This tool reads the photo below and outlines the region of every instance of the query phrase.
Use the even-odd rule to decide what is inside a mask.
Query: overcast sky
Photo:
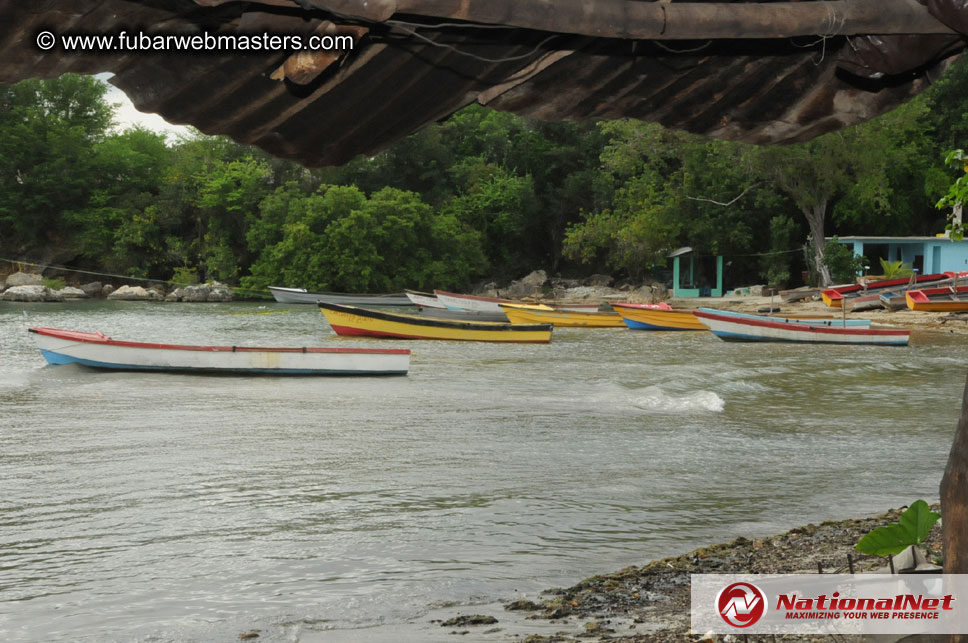
[[[119,89],[109,84],[109,89],[106,97],[108,102],[112,104],[120,104],[115,113],[115,119],[120,130],[139,125],[152,130],[169,134],[169,139],[173,140],[177,135],[186,132],[186,128],[168,123],[157,114],[147,114],[138,111],[124,93]],[[101,80],[106,81],[114,74],[105,73],[95,76]]]

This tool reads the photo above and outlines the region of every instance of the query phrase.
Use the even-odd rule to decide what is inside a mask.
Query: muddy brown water
[[[955,425],[968,363],[968,337],[918,332],[909,348],[728,344],[708,334],[558,329],[551,345],[504,345],[450,342],[392,342],[336,338],[313,308],[272,304],[173,304],[88,302],[26,305],[2,302],[0,306],[0,641],[158,642],[237,641],[240,633],[260,630],[260,641],[300,641],[334,629],[342,641],[423,621],[446,605],[458,611],[530,595],[546,588],[735,537],[773,534],[806,522],[876,513],[921,497],[934,500]],[[102,331],[118,339],[187,343],[251,345],[410,346],[414,351],[410,376],[400,378],[248,378],[99,372],[72,366],[46,367],[25,329],[31,325]]]

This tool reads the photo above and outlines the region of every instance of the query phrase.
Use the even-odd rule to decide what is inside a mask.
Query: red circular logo
[[[764,592],[754,585],[744,582],[738,582],[727,586],[718,595],[716,601],[717,609],[720,615],[726,623],[734,627],[742,628],[751,626],[759,620],[766,611],[767,600]]]

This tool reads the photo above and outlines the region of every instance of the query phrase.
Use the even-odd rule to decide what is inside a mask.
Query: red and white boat
[[[788,321],[771,318],[758,319],[751,315],[735,314],[728,311],[701,308],[695,311],[695,316],[718,337],[726,341],[743,341],[854,344],[905,346],[909,344],[910,331],[905,329],[877,329],[849,325],[834,326],[835,320],[827,320],[831,325]]]
[[[498,298],[454,293],[438,290],[434,290],[437,301],[445,307],[454,310],[466,310],[483,312],[502,313],[501,304],[516,305],[526,304],[528,302]],[[565,302],[557,305],[553,302],[539,304],[553,310],[575,312],[594,312],[600,309],[601,303],[585,303]]]
[[[130,371],[173,371],[197,373],[274,375],[404,375],[408,372],[411,353],[410,349],[382,349],[306,347],[286,348],[157,344],[115,340],[99,332],[87,332],[38,327],[29,329],[47,362],[54,365],[74,363],[95,368]]]

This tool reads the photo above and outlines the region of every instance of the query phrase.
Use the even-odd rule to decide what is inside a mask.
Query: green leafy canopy
[[[927,503],[923,500],[918,500],[902,513],[897,522],[876,528],[863,537],[856,545],[856,550],[862,553],[880,556],[894,555],[913,545],[918,545],[924,542],[935,523],[941,518],[940,514],[931,511]]]

